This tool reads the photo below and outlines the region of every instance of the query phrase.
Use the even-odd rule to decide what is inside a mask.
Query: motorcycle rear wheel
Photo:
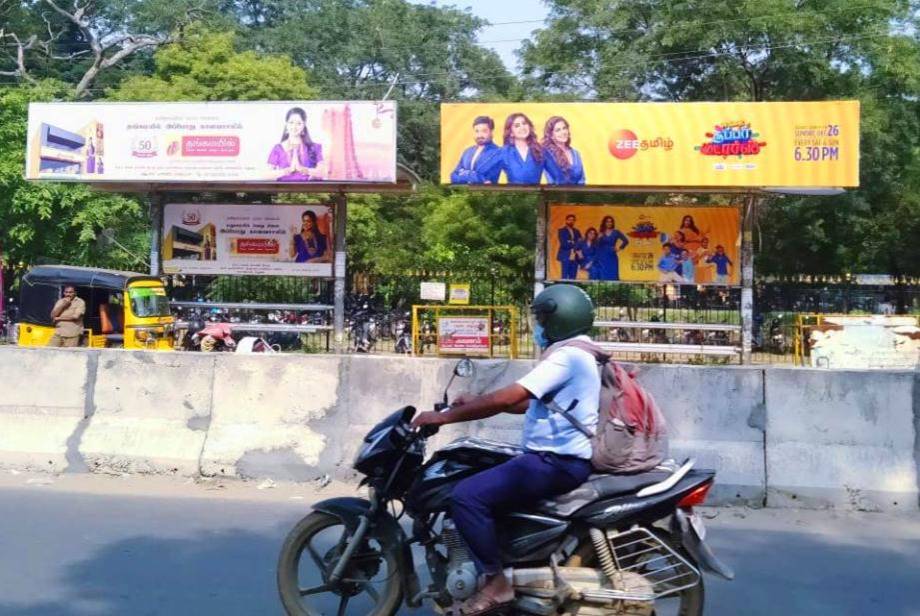
[[[327,579],[351,535],[340,519],[321,512],[313,512],[304,518],[290,531],[283,544],[277,566],[277,583],[282,603],[288,616],[317,616],[321,614],[387,616],[394,615],[402,604],[403,595],[397,556],[369,535],[353,557],[343,576],[343,581],[333,585],[327,584]],[[313,582],[303,585],[302,578],[305,568],[320,571],[320,583]],[[321,540],[314,544],[322,534],[326,542],[337,537],[338,541],[330,548],[323,545]],[[304,603],[308,597],[313,605]],[[384,578],[374,582],[381,574]],[[327,607],[322,607],[324,598]],[[322,596],[318,601],[313,599]]]

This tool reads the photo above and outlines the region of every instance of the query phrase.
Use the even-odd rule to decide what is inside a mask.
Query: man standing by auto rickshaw
[[[55,325],[55,332],[49,341],[48,346],[55,347],[78,347],[83,331],[83,318],[86,309],[84,300],[76,296],[76,289],[68,284],[64,289],[62,298],[56,302],[51,312],[51,318]]]

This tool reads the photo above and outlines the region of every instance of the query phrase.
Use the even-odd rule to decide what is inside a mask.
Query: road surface
[[[335,483],[318,490],[319,484],[261,486],[259,482],[194,481],[178,478],[35,475],[0,470],[0,616],[107,615],[281,615],[274,582],[275,559],[283,536],[316,499],[354,493],[352,487]],[[730,509],[706,509],[709,541],[718,555],[735,568],[738,578],[731,584],[707,575],[706,615],[920,615],[920,517],[807,511]],[[428,616],[432,610],[403,611],[412,616]]]

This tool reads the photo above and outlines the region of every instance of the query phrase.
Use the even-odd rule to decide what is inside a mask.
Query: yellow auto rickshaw
[[[35,266],[22,277],[20,295],[20,321],[18,327],[18,342],[20,346],[46,346],[54,332],[51,311],[67,286],[74,286],[77,295],[86,303],[86,312],[83,320],[84,334],[80,345],[98,348],[110,347],[130,349],[173,350],[175,318],[170,313],[168,298],[162,281],[156,277],[139,273],[60,265]]]

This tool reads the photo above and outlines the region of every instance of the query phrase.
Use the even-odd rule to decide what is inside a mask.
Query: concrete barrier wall
[[[863,510],[917,510],[918,497],[915,372],[877,372],[855,371],[827,372],[813,370],[775,369],[766,372],[768,503],[772,506],[841,507]]]
[[[0,349],[0,467],[61,472],[65,470],[82,470],[82,461],[77,450],[80,435],[86,426],[84,418],[92,414],[92,399],[98,354],[79,350],[38,351],[8,347]]]
[[[191,476],[198,474],[200,457],[210,422],[215,361],[214,356],[133,351],[106,350],[97,352],[96,374],[92,400],[92,415],[79,443],[79,452],[85,465],[94,472],[169,473]]]
[[[765,408],[762,397],[764,373],[761,369],[699,367],[658,365],[641,367],[638,376],[640,383],[653,394],[668,419],[671,454],[675,459],[695,458],[698,467],[718,469],[719,475],[710,497],[719,501],[759,506],[763,505],[766,487],[765,480],[764,437]]]
[[[326,476],[351,479],[353,455],[367,431],[389,413],[410,403],[423,411],[439,400],[456,362],[447,359],[358,356],[260,355],[145,353],[116,350],[21,349],[0,346],[0,466],[53,471],[140,472],[308,480]],[[696,457],[699,467],[715,468],[719,475],[710,502],[778,506],[836,507],[867,510],[918,509],[918,461],[920,457],[920,375],[916,372],[841,372],[801,369],[641,365],[639,379],[653,392],[668,417],[673,457]],[[452,392],[485,392],[517,380],[535,364],[530,361],[480,360],[473,379],[458,379]],[[462,435],[516,442],[523,417],[505,415],[467,424],[447,426],[429,443],[430,451]]]

